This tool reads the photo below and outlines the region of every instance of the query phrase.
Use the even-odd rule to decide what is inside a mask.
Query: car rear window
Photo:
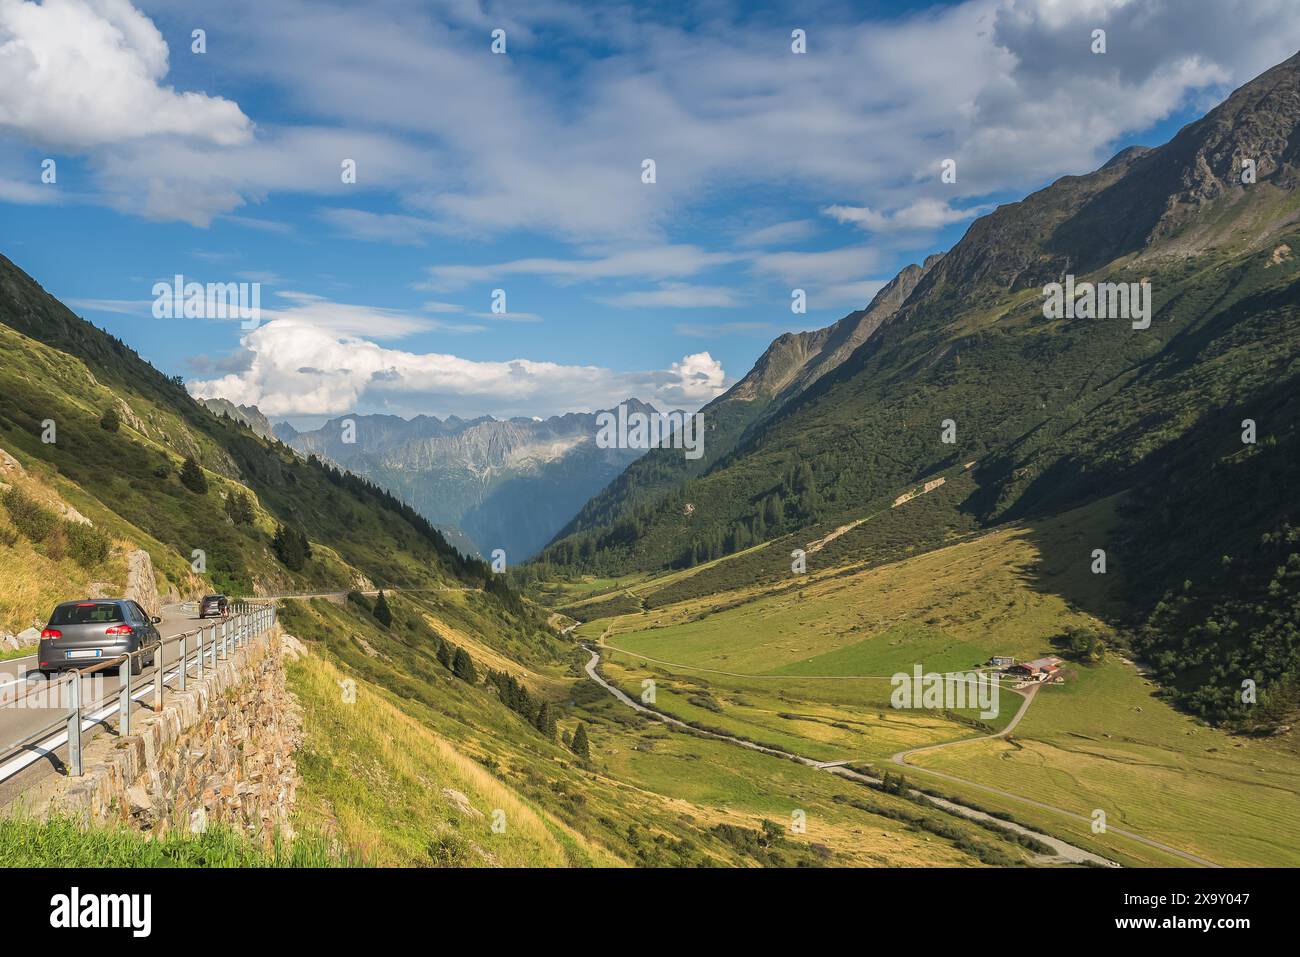
[[[61,605],[55,609],[50,621],[50,625],[65,625],[116,622],[123,621],[120,606],[114,603],[86,602]]]

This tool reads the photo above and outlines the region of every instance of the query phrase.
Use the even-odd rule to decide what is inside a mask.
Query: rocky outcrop
[[[63,503],[61,507],[62,516],[65,520],[88,526],[93,526],[93,522],[88,518],[82,514],[73,506]]]
[[[151,615],[160,614],[162,604],[158,593],[157,584],[149,554],[141,548],[128,554],[128,576],[124,597],[134,600]]]
[[[248,427],[256,434],[266,438],[275,439],[276,435],[270,422],[256,406],[248,405],[237,405],[223,398],[205,398],[198,401],[215,415],[227,417]]]
[[[21,464],[12,455],[2,448],[0,448],[0,477],[7,478],[13,476],[20,476],[25,474],[25,470]]]
[[[35,497],[43,504],[53,508],[65,520],[93,527],[93,522],[74,507],[63,500],[49,488],[40,485]],[[22,464],[4,449],[0,447],[0,491],[7,491],[16,480],[25,478],[28,474]],[[24,490],[29,492],[33,491],[29,483]]]
[[[40,640],[40,629],[30,627],[16,634],[0,631],[0,651],[15,651],[35,646]]]

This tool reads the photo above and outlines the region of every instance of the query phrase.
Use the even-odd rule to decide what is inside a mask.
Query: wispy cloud
[[[852,224],[870,232],[932,232],[948,225],[973,219],[994,209],[994,204],[983,204],[954,209],[948,202],[935,199],[923,198],[901,208],[888,212],[880,212],[867,207],[832,205],[824,208],[822,212],[840,222]]]
[[[476,283],[500,282],[512,276],[530,276],[547,278],[561,284],[619,278],[657,280],[694,275],[719,265],[734,262],[741,258],[735,254],[706,251],[692,244],[670,244],[615,251],[591,258],[531,258],[479,265],[438,265],[428,268],[428,279],[420,287],[435,290],[454,290]]]
[[[475,318],[493,321],[504,322],[536,323],[544,321],[541,316],[532,312],[524,312],[509,311],[501,313],[485,312],[475,312],[468,314]]]
[[[596,301],[619,308],[659,307],[664,308],[731,308],[739,305],[734,290],[725,287],[692,285],[681,283],[663,283],[653,289],[596,297]]]
[[[690,338],[704,338],[713,339],[736,335],[769,335],[775,328],[772,323],[758,322],[735,322],[731,323],[702,324],[690,323],[679,323],[674,326],[675,334]]]
[[[783,245],[804,240],[815,234],[816,227],[812,220],[800,219],[781,222],[748,231],[738,236],[735,241],[739,247],[759,247]]]
[[[125,315],[144,316],[152,316],[153,299],[134,300],[83,298],[68,298],[65,303],[72,308],[89,313],[108,313]]]
[[[320,212],[320,218],[335,228],[338,233],[349,238],[365,241],[389,243],[400,245],[422,245],[431,233],[436,232],[436,224],[427,219],[402,214],[376,213],[358,209],[327,209]]]
[[[792,286],[859,280],[870,273],[880,264],[880,254],[878,250],[863,245],[816,252],[786,251],[763,253],[753,258],[753,267],[758,273],[775,277]]]

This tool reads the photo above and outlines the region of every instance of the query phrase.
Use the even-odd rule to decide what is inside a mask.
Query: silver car
[[[127,599],[86,599],[62,603],[55,608],[42,634],[38,649],[38,670],[45,674],[65,669],[85,666],[96,662],[136,651],[160,641],[160,634],[156,626],[162,619],[149,616],[135,601]],[[132,674],[140,674],[145,664],[153,665],[155,651],[146,656],[132,658]]]

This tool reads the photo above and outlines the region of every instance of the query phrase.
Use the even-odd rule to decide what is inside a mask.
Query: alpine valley
[[[410,866],[1123,867],[1300,866],[1300,427],[1300,53],[1256,77],[1157,148],[1130,146],[1087,175],[1068,176],[977,219],[947,252],[920,254],[868,302],[828,327],[780,335],[741,379],[703,407],[704,452],[599,448],[597,412],[505,420],[342,414],[307,432],[216,396],[201,402],[122,341],[77,316],[6,257],[0,263],[0,663],[11,667],[56,601],[140,588],[174,610],[212,591],[277,605],[279,688],[294,696],[293,848],[216,829],[200,834],[137,827],[159,787],[99,831],[56,817],[29,823],[0,814],[0,864],[361,864]],[[1045,307],[1045,290],[1121,289],[1142,289],[1144,317]],[[947,675],[968,676],[981,695],[906,708],[894,695],[900,677],[946,695]],[[503,573],[482,559],[501,547],[509,558]]]

